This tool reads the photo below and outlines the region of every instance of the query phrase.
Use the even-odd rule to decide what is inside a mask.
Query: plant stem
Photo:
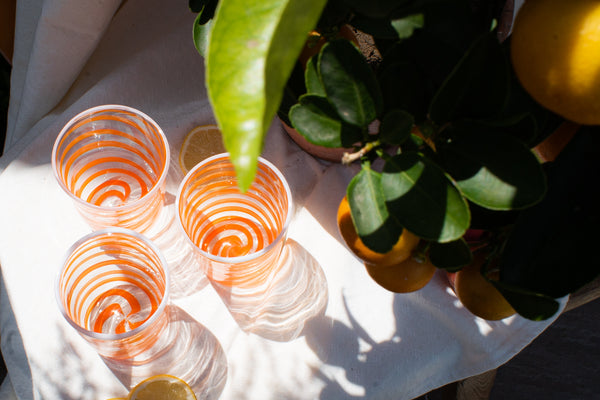
[[[374,149],[380,145],[380,140],[375,141],[366,143],[367,144],[356,152],[350,153],[345,152],[342,157],[342,165],[348,165],[355,161],[359,160],[361,158]]]

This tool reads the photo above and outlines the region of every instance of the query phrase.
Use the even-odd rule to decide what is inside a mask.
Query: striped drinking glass
[[[158,343],[166,338],[169,321],[167,306],[169,295],[169,273],[165,259],[155,245],[145,237],[131,230],[114,227],[93,232],[74,243],[67,252],[56,282],[56,295],[60,311],[81,336],[89,342],[100,355],[108,359],[117,360],[133,359],[144,362],[152,359],[165,344]]]
[[[149,228],[159,214],[162,207],[170,156],[167,140],[161,128],[147,115],[130,107],[118,105],[105,105],[89,109],[77,115],[66,124],[56,139],[52,154],[52,165],[55,176],[60,186],[73,200],[79,212],[90,226],[96,230],[111,226],[118,226],[143,232]]]
[[[292,198],[289,186],[281,172],[267,160],[259,157],[256,177],[250,188],[243,193],[239,190],[234,168],[226,152],[207,158],[190,170],[180,185],[176,202],[177,215],[182,228],[195,250],[198,261],[211,283],[252,297],[252,292],[269,283],[271,275],[276,272],[276,268],[286,237],[292,213]]]

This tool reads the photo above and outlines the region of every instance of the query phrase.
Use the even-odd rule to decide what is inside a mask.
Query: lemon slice
[[[217,125],[202,125],[194,128],[187,134],[182,144],[179,156],[179,163],[183,172],[186,173],[201,161],[213,155],[225,152],[225,148],[223,144],[221,132]]]
[[[126,400],[196,400],[196,397],[191,387],[184,381],[174,376],[164,374],[151,377],[137,384],[130,392]]]

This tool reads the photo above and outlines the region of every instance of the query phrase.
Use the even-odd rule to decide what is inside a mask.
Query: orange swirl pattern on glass
[[[160,210],[169,160],[169,148],[165,137],[159,126],[143,113],[125,106],[101,106],[83,112],[75,117],[63,128],[54,145],[52,161],[55,174],[62,188],[73,197],[80,212],[89,224],[96,229],[112,226],[121,226],[139,231],[143,231],[149,227]]]
[[[246,193],[241,193],[238,188],[234,167],[230,162],[227,154],[221,154],[207,159],[190,171],[181,184],[177,199],[177,205],[179,220],[187,236],[196,248],[199,261],[208,277],[214,282],[228,286],[252,287],[263,284],[271,272],[272,266],[277,260],[284,242],[291,211],[291,195],[287,183],[280,172],[272,164],[260,158],[255,181]]]
[[[165,310],[168,294],[168,274],[164,260],[153,245],[137,233],[119,228],[112,228],[91,234],[79,241],[70,249],[57,283],[57,293],[60,309],[67,319],[87,340],[95,346],[101,355],[111,358],[119,358],[132,357],[146,350],[155,343],[167,321]]]

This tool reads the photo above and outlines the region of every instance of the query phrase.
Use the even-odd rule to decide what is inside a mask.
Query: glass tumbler
[[[135,359],[141,362],[151,360],[162,348],[158,342],[169,336],[167,332],[169,318],[167,308],[169,293],[169,274],[165,260],[155,245],[145,237],[131,230],[115,227],[92,232],[72,245],[65,256],[62,268],[56,282],[56,295],[60,311],[81,336],[89,342],[102,357],[114,360]]]
[[[170,153],[166,137],[160,127],[149,117],[143,113],[130,107],[118,105],[105,105],[92,108],[82,112],[70,120],[61,131],[54,144],[52,155],[52,165],[55,176],[62,189],[72,198],[79,212],[90,226],[96,230],[111,226],[118,226],[143,232],[150,227],[162,209],[166,178],[168,172]]]
[[[275,273],[281,252],[286,240],[287,230],[292,216],[292,198],[289,186],[281,172],[267,160],[259,158],[256,177],[250,188],[244,194],[239,190],[234,168],[226,152],[207,158],[190,170],[179,186],[176,203],[177,215],[182,228],[194,247],[198,261],[211,283],[238,294],[251,296],[256,289],[268,284],[271,275]]]

